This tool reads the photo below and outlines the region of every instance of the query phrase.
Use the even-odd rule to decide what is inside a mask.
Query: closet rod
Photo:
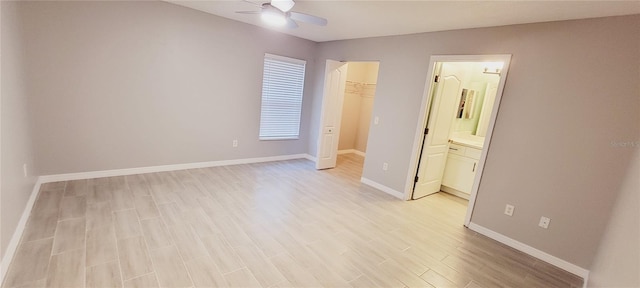
[[[348,80],[345,82],[350,83],[365,85],[376,85],[376,83],[367,83],[355,81]]]

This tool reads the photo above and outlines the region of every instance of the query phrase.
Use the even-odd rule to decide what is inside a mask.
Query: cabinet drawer
[[[467,147],[465,150],[465,156],[468,157],[478,160],[479,160],[481,156],[482,150],[478,149],[472,148]]]
[[[465,151],[467,148],[463,146],[451,143],[450,142],[449,149],[449,153],[458,155],[463,156],[465,156]]]

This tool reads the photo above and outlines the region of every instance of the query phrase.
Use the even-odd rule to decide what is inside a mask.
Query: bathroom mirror
[[[474,116],[474,112],[475,94],[476,96],[475,90],[463,89],[456,117],[462,119],[472,119]]]

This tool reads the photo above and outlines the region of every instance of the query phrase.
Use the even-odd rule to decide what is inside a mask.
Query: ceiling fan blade
[[[313,24],[321,26],[326,26],[328,22],[325,18],[323,18],[303,13],[295,12],[289,12],[290,14],[290,18],[294,20]]]
[[[262,12],[260,11],[237,11],[234,13],[245,14],[259,14]]]
[[[287,20],[286,27],[290,29],[295,29],[299,27],[297,23],[292,19],[288,17],[287,16]]]
[[[253,5],[254,5],[258,7],[261,7],[262,5],[262,3],[256,3],[251,1],[245,0],[242,1],[250,4]]]

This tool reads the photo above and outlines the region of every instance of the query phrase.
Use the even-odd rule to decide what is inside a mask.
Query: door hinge
[[[424,133],[426,136],[428,134],[429,130],[429,128],[425,128]]]
[[[414,181],[415,182],[417,183],[419,181],[419,177],[417,176],[415,176]]]
[[[440,79],[439,75],[436,75],[434,79],[434,82],[438,83]]]

